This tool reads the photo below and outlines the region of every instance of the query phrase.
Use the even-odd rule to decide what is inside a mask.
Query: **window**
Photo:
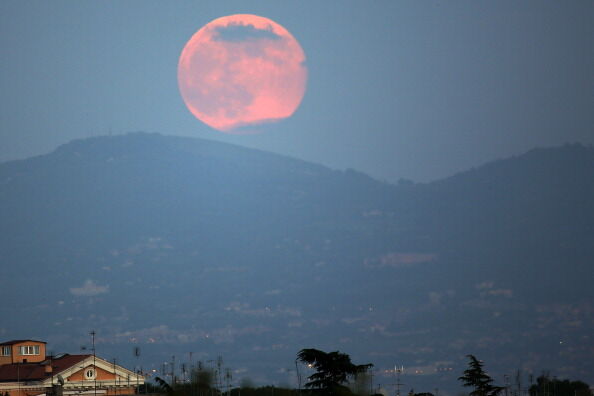
[[[85,379],[90,380],[94,379],[96,374],[94,369],[93,368],[89,368],[85,370]]]
[[[40,347],[37,345],[33,345],[35,346],[21,346],[19,347],[20,355],[39,355],[40,353]]]
[[[0,347],[0,356],[10,356],[11,354],[11,346],[4,346]]]

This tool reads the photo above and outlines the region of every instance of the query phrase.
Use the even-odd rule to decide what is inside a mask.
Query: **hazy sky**
[[[402,177],[424,182],[443,177],[493,159],[518,154],[536,146],[558,145],[571,140],[594,144],[594,3],[590,1],[301,1],[297,2],[247,1],[0,1],[0,161],[45,153],[74,138],[138,130],[213,139],[288,155],[338,168],[353,168],[392,182]],[[263,134],[242,136],[222,134],[197,121],[184,106],[178,91],[176,73],[179,53],[194,32],[214,18],[237,13],[251,13],[271,18],[291,31],[306,53],[309,78],[305,98],[293,118],[265,127]]]

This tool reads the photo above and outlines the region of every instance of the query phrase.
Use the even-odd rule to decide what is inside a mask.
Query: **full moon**
[[[305,93],[307,74],[304,52],[295,38],[282,26],[268,18],[247,14],[238,14],[214,19],[195,33],[183,48],[179,59],[177,76],[181,95],[188,109],[195,117],[215,129],[233,134],[237,128],[278,121],[291,116],[297,109]]]

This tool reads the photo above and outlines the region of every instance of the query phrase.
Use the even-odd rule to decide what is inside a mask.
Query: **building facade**
[[[42,341],[30,340],[14,340],[0,343],[0,396],[61,396],[66,395],[109,396],[134,394],[140,385],[144,385],[144,376],[96,356],[88,354],[82,355],[63,354],[56,356],[46,356],[46,343]]]

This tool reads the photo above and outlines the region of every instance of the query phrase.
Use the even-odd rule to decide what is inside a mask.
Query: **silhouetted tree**
[[[315,369],[317,372],[308,377],[309,381],[304,387],[318,389],[325,394],[351,393],[342,385],[347,383],[349,379],[360,373],[364,372],[374,365],[370,364],[356,365],[352,363],[348,354],[341,353],[337,351],[327,353],[316,349],[302,349],[297,355],[299,360],[304,363]]]
[[[242,378],[242,379],[240,383],[240,388],[255,388],[254,382],[249,378],[245,377],[247,378]]]
[[[464,375],[458,378],[459,380],[463,382],[463,386],[475,388],[469,395],[472,396],[495,396],[501,392],[504,388],[502,387],[492,385],[493,379],[483,370],[483,362],[479,361],[474,355],[467,355],[470,361],[468,369],[464,371]]]
[[[529,388],[529,392],[530,396],[594,396],[588,384],[581,381],[560,380],[555,378],[551,378],[549,374],[545,373],[537,378],[536,383]]]
[[[197,391],[198,396],[205,395],[209,394],[209,392],[213,385],[214,373],[211,369],[203,368],[201,363],[199,361],[198,367],[191,371],[191,382],[193,386]]]
[[[213,376],[214,374],[212,370],[203,368],[199,362],[199,367],[191,371],[190,380],[189,382],[178,382],[172,385],[168,383],[163,379],[159,377],[155,377],[155,381],[157,385],[155,393],[165,394],[168,396],[219,396],[222,394],[219,390],[212,387]]]
[[[231,390],[229,395],[223,395],[226,396],[295,396],[295,391],[296,390],[282,387],[268,386],[254,388],[254,387],[239,388],[235,388]]]
[[[173,389],[172,388],[166,381],[159,377],[155,377],[155,381],[160,388],[161,388],[163,392],[167,393],[171,393]]]
[[[353,380],[349,387],[353,393],[359,396],[369,396],[371,392],[371,386],[372,378],[369,372],[366,369],[360,372],[359,372],[353,376]]]

